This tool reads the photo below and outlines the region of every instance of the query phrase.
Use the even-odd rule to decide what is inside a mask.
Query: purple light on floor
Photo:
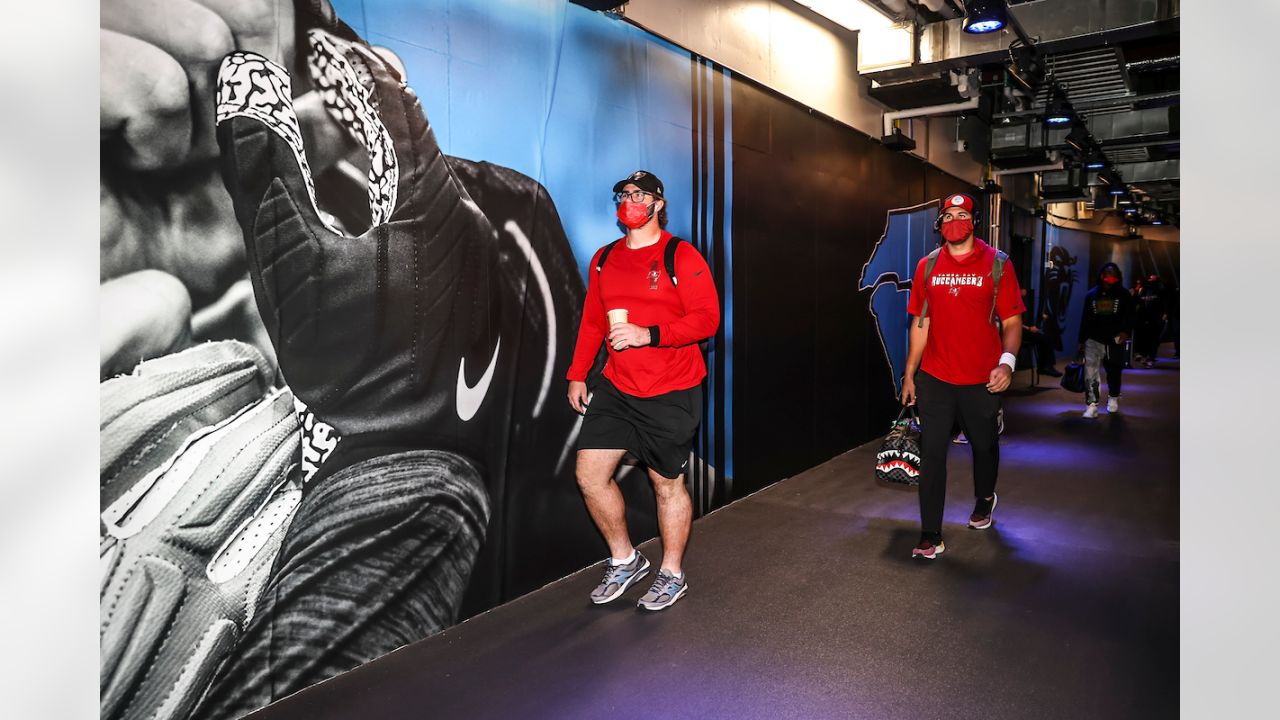
[[[1050,466],[1060,468],[1069,468],[1078,466],[1081,461],[1079,444],[1067,439],[1018,439],[1014,437],[1003,440],[1001,448],[1002,464],[1012,462],[1016,463],[1024,462],[1029,466]],[[1070,410],[1078,415],[1082,410],[1073,405]]]

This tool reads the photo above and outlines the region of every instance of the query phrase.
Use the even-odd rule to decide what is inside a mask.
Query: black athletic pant
[[[940,536],[945,502],[947,478],[946,459],[951,443],[951,429],[958,419],[972,450],[976,498],[985,498],[993,494],[997,480],[999,457],[997,415],[1001,406],[1000,395],[987,392],[985,384],[955,385],[941,381],[922,371],[916,377],[917,405],[921,426],[921,471],[919,490],[922,531]]]
[[[1022,341],[1024,345],[1034,347],[1036,351],[1036,360],[1038,369],[1046,369],[1055,367],[1055,352],[1052,341],[1042,332],[1024,330]]]
[[[1136,352],[1149,360],[1154,360],[1157,354],[1164,327],[1163,321],[1157,319],[1153,320],[1147,320],[1140,324],[1137,335]]]

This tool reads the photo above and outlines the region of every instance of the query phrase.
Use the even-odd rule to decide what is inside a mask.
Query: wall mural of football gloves
[[[198,717],[231,718],[441,629],[453,623],[489,519],[489,498],[475,463],[449,451],[357,442],[367,437],[355,421],[355,451],[317,477],[314,471],[339,439],[332,426],[303,411],[292,389],[271,389],[274,369],[258,352],[241,343],[212,343],[150,361],[102,385],[102,717],[188,717],[202,696]],[[342,418],[358,417],[361,408],[314,373],[296,347],[316,338],[317,325],[329,326],[355,356],[354,326],[323,316],[294,323],[293,306],[275,302],[281,275],[261,276],[261,262],[273,268],[298,267],[278,254],[250,255],[256,294],[269,318],[287,381],[300,376],[314,403]],[[396,369],[423,367],[427,358],[381,366],[369,359],[388,346],[377,333],[358,339],[371,345],[347,374],[417,392],[413,402],[424,403],[424,378],[390,379]],[[371,244],[387,255],[419,239],[470,240],[470,248],[445,248],[442,253],[471,258],[485,246],[448,217],[429,232],[406,233],[399,244],[385,228]],[[404,318],[385,318],[372,311],[407,298],[378,296],[373,285],[348,276],[308,279],[353,282],[347,289],[371,301],[354,320],[379,331],[404,328]],[[295,248],[283,233],[271,237],[245,232],[251,251],[278,253]],[[359,276],[353,265],[368,258],[370,269],[386,272],[389,258],[357,254],[332,262]],[[382,210],[393,208],[396,188],[374,181]],[[433,337],[408,341],[456,349],[438,326]],[[250,158],[231,131],[227,158]],[[314,240],[316,229],[295,224],[283,226]],[[425,325],[423,298],[407,310]],[[489,310],[483,299],[461,298],[472,310]],[[427,247],[410,247],[409,258],[430,257]],[[293,190],[310,187],[304,177],[292,175]],[[435,290],[445,297],[462,295],[447,286]],[[489,285],[474,280],[469,287],[485,290]],[[419,217],[400,221],[410,228]],[[462,328],[487,327],[475,321]]]
[[[568,454],[579,419],[549,391],[567,368],[585,288],[554,204],[540,183],[507,167],[442,156],[417,100],[392,67],[333,16],[308,18],[300,0],[297,62],[277,64],[251,52],[231,53],[219,70],[217,142],[225,218],[239,239],[252,318],[262,335],[229,334],[242,340],[199,344],[203,295],[186,285],[190,271],[179,257],[166,269],[107,274],[114,245],[104,240],[104,298],[115,297],[129,314],[104,311],[104,349],[102,397],[102,718],[233,718],[452,625],[464,602],[482,610],[499,600],[504,547],[536,546],[540,530],[502,512],[506,504],[532,504],[549,513],[579,507]],[[145,327],[163,342],[146,342],[107,326],[117,316],[124,327]],[[198,249],[203,234],[190,227],[170,239]],[[184,316],[163,324],[147,312],[175,309]],[[313,185],[306,165],[322,168]],[[348,165],[335,173],[334,154]]]
[[[452,624],[483,535],[489,505],[476,467],[456,455],[429,450],[400,453],[359,462],[304,490],[298,464],[300,433],[290,390],[272,387],[269,365],[250,345],[228,341],[205,344],[139,365],[134,373],[102,383],[101,710],[102,718],[232,718]],[[191,712],[203,695],[205,702],[196,716]]]

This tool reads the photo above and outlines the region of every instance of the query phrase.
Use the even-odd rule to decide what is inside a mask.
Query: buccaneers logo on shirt
[[[987,276],[968,274],[938,274],[929,277],[931,286],[950,286],[954,288],[960,286],[971,286],[982,287]]]
[[[650,268],[647,274],[647,277],[649,281],[649,290],[658,290],[659,271],[658,266],[658,261],[654,260],[651,264]]]

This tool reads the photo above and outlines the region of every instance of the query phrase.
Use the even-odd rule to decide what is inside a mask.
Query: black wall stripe
[[[717,293],[724,305],[732,301],[725,296],[725,280],[723,270],[725,263],[724,211],[726,206],[725,187],[725,135],[724,76],[721,67],[713,63],[711,93],[713,112],[712,134],[714,193],[712,200],[712,239],[710,254]],[[725,395],[726,361],[725,326],[722,307],[722,319],[716,335],[713,360],[716,388],[716,404],[711,410],[715,418],[715,431],[711,458],[715,459],[717,473],[708,503],[714,507],[724,504],[724,470],[727,465],[725,449]]]

